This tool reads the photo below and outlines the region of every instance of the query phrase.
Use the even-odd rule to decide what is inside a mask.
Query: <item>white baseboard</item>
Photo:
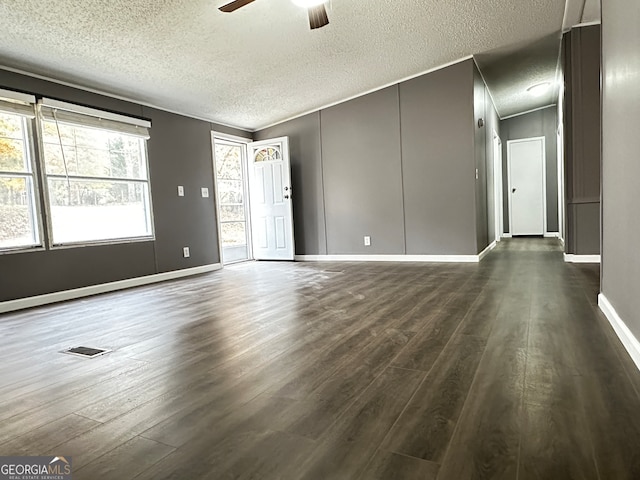
[[[497,243],[498,242],[494,241],[486,247],[478,256],[478,261],[480,261],[492,250],[496,247]]]
[[[600,309],[604,314],[608,320],[638,369],[640,370],[640,343],[626,325],[604,294],[600,293],[598,296],[598,305]]]
[[[32,307],[74,299],[139,286],[205,273],[221,269],[222,265],[218,263],[191,268],[139,277],[95,285],[41,295],[2,302],[0,302],[0,313],[4,313]]]
[[[341,255],[295,255],[295,261],[304,262],[440,262],[463,263],[473,263],[479,261],[479,255],[404,255],[400,254],[396,255]]]
[[[294,260],[300,262],[416,262],[453,263],[478,263],[489,251],[495,247],[495,241],[482,252],[478,255],[406,255],[400,254],[356,255],[343,254],[333,255],[295,255]]]
[[[510,233],[503,233],[502,236],[502,238],[512,238],[512,234]]]
[[[600,263],[601,259],[600,255],[584,255],[568,254],[564,253],[563,256],[565,262],[570,263]]]

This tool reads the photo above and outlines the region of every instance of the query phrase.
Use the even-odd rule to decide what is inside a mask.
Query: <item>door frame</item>
[[[494,199],[495,223],[494,227],[495,235],[495,241],[500,242],[504,234],[503,181],[503,170],[502,159],[503,155],[502,146],[502,140],[494,128],[493,133],[493,151],[494,173]]]
[[[214,196],[216,211],[217,239],[220,266],[224,267],[223,250],[221,235],[220,204],[215,151],[216,139],[242,144],[244,149],[244,158],[242,167],[244,176],[245,212],[247,239],[247,245],[248,261],[253,260],[251,223],[250,206],[250,200],[248,184],[248,150],[247,145],[252,142],[252,139],[224,133],[215,131],[211,131],[212,160],[214,187]]]
[[[564,136],[561,122],[557,132],[557,164],[558,186],[558,210],[557,214],[558,218],[558,236],[564,247],[565,229],[565,223],[566,215],[564,197],[565,184],[564,175]]]
[[[547,193],[546,176],[546,138],[543,136],[537,136],[507,141],[507,169],[508,185],[507,189],[508,199],[510,230],[510,234],[513,235],[512,207],[511,194],[512,187],[511,184],[511,146],[512,144],[529,142],[535,140],[542,140],[542,183],[543,217],[543,236],[548,235],[547,220],[547,201],[546,197]]]

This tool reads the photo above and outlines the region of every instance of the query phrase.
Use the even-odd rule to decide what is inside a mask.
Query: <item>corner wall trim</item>
[[[640,371],[640,343],[626,325],[603,293],[598,294],[598,305],[600,309],[604,314],[613,328],[615,332],[637,367]]]
[[[601,255],[584,255],[570,254],[564,253],[563,256],[565,262],[570,263],[601,263]]]
[[[119,290],[185,277],[218,270],[222,268],[221,263],[216,263],[202,266],[144,276],[74,289],[57,292],[2,302],[0,302],[0,313],[3,313],[49,304]]]
[[[497,243],[495,240],[485,248],[478,256],[478,261],[480,261],[492,250],[496,247]]]

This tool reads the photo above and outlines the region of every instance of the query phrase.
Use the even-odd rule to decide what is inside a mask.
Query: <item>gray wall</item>
[[[502,120],[500,126],[500,132],[503,145],[503,189],[504,229],[505,233],[510,233],[508,198],[509,200],[507,159],[508,157],[508,141],[534,137],[545,137],[546,176],[547,232],[558,232],[558,175],[557,152],[557,110],[554,105],[540,110]]]
[[[563,118],[564,122],[563,128],[565,141],[565,210],[566,214],[565,239],[565,252],[576,254],[600,254],[600,201],[601,139],[600,76],[600,25],[586,27],[575,28],[563,36],[563,66],[565,78],[565,90]]]
[[[640,31],[638,24],[640,17],[640,3],[636,0],[604,0],[602,4],[602,64],[603,68],[602,117],[603,162],[602,183],[602,214],[603,222],[602,245],[602,291],[636,338],[640,338],[640,264],[640,251],[637,240],[640,236],[640,223],[637,216],[640,211],[640,198],[638,184],[640,176],[640,132],[638,128],[640,117]]]
[[[392,86],[321,111],[322,153],[324,178],[327,239],[327,250],[329,254],[401,254],[405,252],[403,209],[402,176],[400,153],[400,122],[398,86]],[[365,247],[363,243],[364,235],[371,235],[371,246]]]
[[[296,254],[475,254],[479,252],[477,216],[485,226],[481,244],[486,244],[487,202],[486,173],[480,181],[485,183],[478,194],[484,198],[481,209],[476,212],[475,164],[486,165],[484,138],[476,156],[474,148],[474,62],[467,60],[454,65],[270,128],[255,133],[256,140],[285,135],[290,137],[293,176]],[[371,235],[371,247],[363,245],[363,235]],[[484,100],[484,86],[479,89]]]
[[[219,262],[214,197],[204,199],[199,194],[200,187],[207,187],[213,192],[213,174],[211,140],[211,129],[251,138],[250,133],[173,114],[19,74],[0,70],[0,88],[11,89],[129,115],[150,119],[152,123],[148,151],[156,240],[152,241],[28,252],[0,254],[0,302],[31,296]],[[176,186],[185,185],[186,197],[177,197]],[[182,257],[182,246],[190,246],[191,257],[186,259]]]
[[[407,253],[412,254],[436,253],[441,254],[477,254],[476,240],[474,172],[474,142],[473,123],[474,113],[473,62],[469,60],[400,84],[402,132],[403,181],[405,197],[405,213],[407,237]]]

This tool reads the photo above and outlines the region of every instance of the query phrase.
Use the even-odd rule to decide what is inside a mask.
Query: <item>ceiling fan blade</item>
[[[256,0],[235,0],[231,2],[220,7],[219,6],[219,10],[223,12],[228,13],[232,12],[246,5],[251,3]]]
[[[324,4],[322,4],[317,6],[308,8],[308,11],[310,26],[311,29],[315,29],[320,28],[329,24],[329,20],[327,14],[326,9]]]

